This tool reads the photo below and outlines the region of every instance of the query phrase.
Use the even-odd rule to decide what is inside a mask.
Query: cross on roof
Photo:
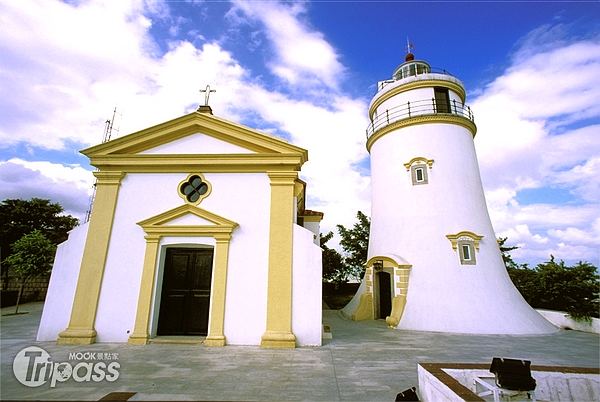
[[[205,89],[198,90],[202,93],[205,93],[205,102],[204,106],[208,106],[209,98],[211,92],[216,92],[216,90],[214,89],[210,89],[210,85],[207,85]]]

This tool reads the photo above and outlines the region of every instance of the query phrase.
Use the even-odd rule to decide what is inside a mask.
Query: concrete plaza
[[[261,349],[257,347],[232,346],[209,348],[199,344],[152,344],[144,346],[132,346],[125,344],[103,343],[86,346],[68,346],[35,340],[43,303],[30,303],[19,308],[29,314],[4,316],[13,311],[15,307],[3,308],[0,324],[1,362],[0,399],[54,400],[97,400],[111,392],[120,391],[137,392],[139,400],[227,400],[282,401],[295,400],[318,401],[393,401],[397,393],[417,384],[417,363],[425,362],[490,363],[493,357],[508,357],[531,360],[533,365],[600,367],[600,337],[596,334],[562,330],[550,335],[535,336],[471,335],[389,330],[383,320],[358,322],[349,321],[334,310],[324,310],[323,322],[331,328],[333,339],[325,340],[322,347],[289,349]],[[119,375],[116,381],[76,381],[72,378],[51,387],[49,381],[37,387],[29,387],[20,383],[13,373],[13,361],[20,350],[34,345],[47,351],[54,362],[68,362],[74,367],[79,361],[69,359],[69,353],[99,353],[112,359],[103,361],[107,364],[118,359]]]

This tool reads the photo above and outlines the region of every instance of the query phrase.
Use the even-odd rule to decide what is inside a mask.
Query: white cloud
[[[217,41],[206,40],[200,48],[187,41],[172,41],[163,55],[150,33],[152,19],[173,19],[173,35],[183,21],[169,15],[169,2],[134,0],[107,2],[92,0],[71,5],[56,0],[41,2],[0,2],[0,81],[2,121],[0,128],[0,151],[18,143],[33,148],[61,149],[72,144],[89,145],[100,142],[105,121],[116,104],[123,115],[117,125],[122,135],[189,113],[205,98],[197,91],[209,84],[218,91],[209,99],[216,115],[271,133],[284,135],[293,143],[309,150],[309,159],[300,176],[308,182],[309,207],[325,212],[324,230],[334,230],[337,223],[352,227],[357,209],[370,215],[370,181],[356,165],[368,158],[364,145],[368,99],[353,99],[339,90],[346,74],[334,47],[306,21],[307,3],[289,3],[236,1],[224,22],[250,29],[252,46],[270,49],[262,53],[273,77],[259,77]],[[522,246],[512,254],[524,262],[540,262],[553,253],[558,259],[588,259],[598,264],[598,220],[600,185],[600,143],[598,139],[600,107],[595,95],[600,93],[600,44],[597,38],[574,41],[560,39],[565,30],[542,27],[524,38],[507,71],[479,92],[472,104],[479,130],[475,141],[491,216],[497,232]],[[92,177],[83,168],[46,162],[30,162],[4,157],[0,163],[0,198],[47,197],[80,214],[85,212],[90,184],[77,175]],[[578,198],[576,204],[546,202],[542,204],[518,203],[522,189],[542,189],[548,187],[564,188]],[[206,36],[201,25],[190,30],[195,38]],[[275,79],[280,86],[264,84]]]
[[[217,42],[206,42],[199,49],[187,41],[171,41],[167,53],[161,54],[149,31],[153,18],[171,18],[167,3],[131,0],[108,4],[100,1],[81,2],[75,6],[55,1],[33,4],[23,2],[0,5],[0,47],[9,60],[0,71],[0,89],[15,96],[2,98],[0,105],[13,117],[4,121],[0,129],[0,148],[20,143],[33,148],[61,149],[74,143],[81,148],[101,141],[105,121],[117,104],[119,114],[115,126],[122,135],[156,124],[194,110],[205,98],[197,91],[209,84],[218,91],[209,100],[216,115],[269,132],[284,133],[293,143],[309,149],[309,160],[300,175],[308,182],[309,199],[316,204],[307,206],[326,212],[324,228],[332,230],[337,223],[351,225],[359,208],[369,214],[369,179],[358,174],[354,166],[366,157],[362,127],[366,127],[366,100],[353,100],[337,90],[344,68],[337,60],[337,54],[321,35],[301,20],[306,8],[303,4],[288,5],[273,3],[236,3],[239,21],[249,18],[260,25],[265,41],[275,50],[267,63],[280,79],[284,74],[289,83],[301,83],[302,93],[292,95],[265,88],[262,77],[256,77]],[[20,194],[25,198],[44,195],[62,199],[76,206],[81,214],[87,207],[87,196],[75,203],[70,199],[81,191],[72,183],[59,185],[24,161],[16,164],[12,161],[3,167],[12,174],[36,175],[36,182],[52,183],[53,191],[40,193],[33,190],[48,186],[12,186],[10,197]],[[194,37],[202,35],[202,27],[197,27]]]
[[[337,89],[340,82],[344,77],[345,68],[338,60],[338,56],[332,46],[328,43],[320,32],[313,30],[301,19],[306,12],[305,2],[282,3],[274,2],[258,2],[243,0],[235,0],[229,14],[238,23],[259,21],[264,26],[264,33],[272,45],[275,56],[269,63],[272,73],[284,80],[289,84],[303,88],[321,86]]]
[[[573,42],[559,37],[565,30],[545,26],[534,31],[521,41],[522,47],[515,53],[512,65],[499,77],[482,90],[472,103],[479,129],[475,141],[490,214],[496,231],[511,244],[519,243],[520,249],[513,252],[513,256],[529,262],[547,260],[551,254],[566,260],[589,260],[597,264],[599,239],[593,224],[600,211],[600,144],[598,140],[600,109],[596,94],[600,91],[600,37]],[[556,201],[550,196],[542,203],[518,203],[520,190],[560,189],[573,195],[574,201]]]
[[[49,199],[60,204],[64,208],[66,213],[74,216],[83,221],[89,205],[89,198],[94,180],[92,173],[78,166],[66,166],[45,161],[29,162],[17,158],[13,158],[5,162],[0,162],[0,200],[20,198],[25,199],[38,198]]]

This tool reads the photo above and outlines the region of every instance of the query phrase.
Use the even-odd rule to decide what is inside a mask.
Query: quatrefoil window
[[[211,191],[211,187],[210,183],[206,181],[202,174],[190,174],[186,180],[182,181],[179,185],[179,195],[187,202],[193,204],[198,204],[201,200],[205,198],[209,195]]]

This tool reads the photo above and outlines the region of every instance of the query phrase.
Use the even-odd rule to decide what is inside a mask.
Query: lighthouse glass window
[[[460,258],[461,265],[476,265],[474,242],[466,240],[458,241],[458,250]]]
[[[411,166],[411,170],[412,184],[415,185],[427,184],[428,182],[428,178],[426,166],[418,164],[419,165],[415,165]]]

